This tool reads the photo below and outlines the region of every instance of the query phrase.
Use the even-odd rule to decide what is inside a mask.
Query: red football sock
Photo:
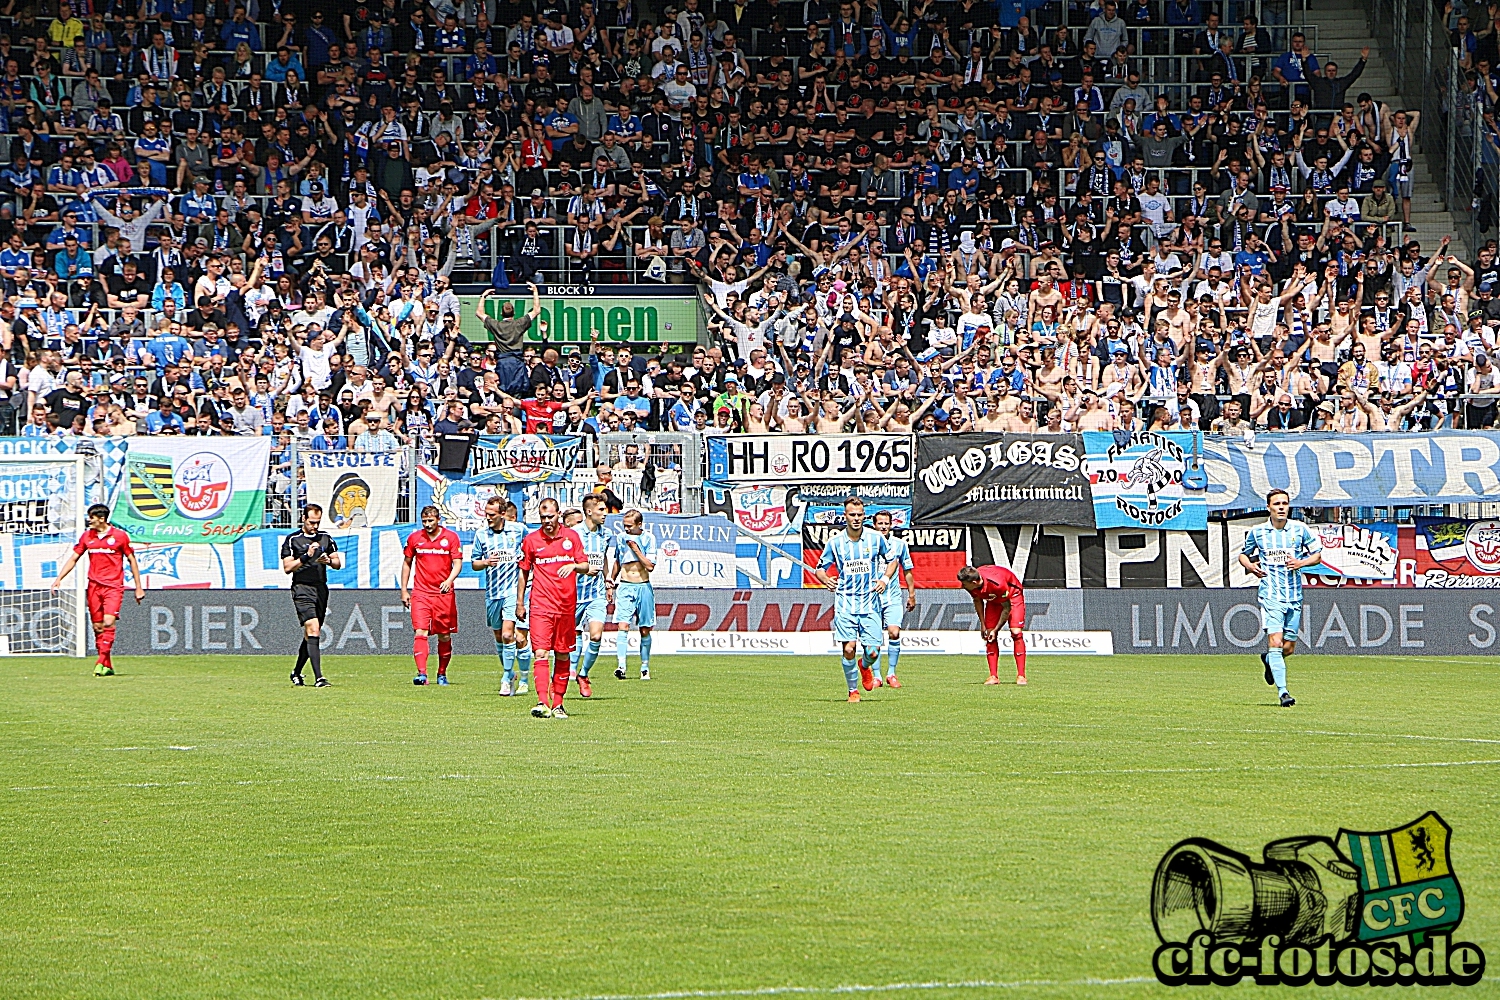
[[[1013,651],[1017,669],[1017,676],[1024,679],[1026,675],[1026,649],[1023,635],[1013,637]]]
[[[445,675],[452,657],[452,645],[451,638],[441,638],[438,643],[438,657],[439,661],[438,672],[439,676]]]
[[[111,655],[116,629],[113,625],[101,630],[96,636],[96,642],[101,658],[106,665],[111,664]]]
[[[414,658],[418,673],[425,676],[427,672],[427,664],[430,653],[428,636],[421,635],[414,637]]]
[[[540,704],[551,707],[551,681],[548,661],[544,653],[534,656],[533,669],[535,676],[536,692]]]
[[[986,643],[986,655],[989,672],[991,677],[998,677],[999,645],[997,640],[991,640]]]
[[[552,691],[554,698],[554,707],[561,707],[567,690],[569,681],[568,654],[555,652],[552,679]]]

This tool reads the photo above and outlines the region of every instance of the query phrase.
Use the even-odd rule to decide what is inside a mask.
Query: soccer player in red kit
[[[1026,652],[1023,633],[1025,621],[1024,590],[1021,582],[1010,569],[996,566],[975,567],[966,565],[957,573],[957,579],[973,600],[981,625],[981,634],[985,641],[989,676],[985,685],[999,684],[998,669],[999,654],[998,633],[1001,622],[1007,619],[1013,642],[1013,653],[1017,669],[1017,685],[1026,685]]]
[[[61,569],[51,588],[55,593],[84,553],[89,555],[86,595],[98,653],[95,669],[95,676],[113,675],[112,648],[123,599],[124,585],[123,565],[128,560],[133,575],[136,601],[140,603],[145,595],[140,572],[128,533],[109,523],[109,508],[102,503],[87,508],[88,526]]]
[[[427,505],[420,513],[422,528],[406,539],[400,582],[402,604],[410,609],[414,633],[414,658],[417,670],[414,685],[422,686],[428,683],[427,663],[430,653],[429,634],[438,638],[438,685],[448,685],[447,670],[452,657],[452,635],[457,632],[458,620],[454,583],[462,568],[463,557],[461,540],[455,532],[442,526],[437,508]],[[415,566],[415,585],[409,589]]]
[[[569,718],[562,705],[568,687],[570,658],[575,646],[577,584],[576,574],[589,572],[590,564],[580,536],[571,528],[562,525],[559,505],[555,499],[547,498],[540,502],[538,510],[541,527],[524,538],[518,563],[519,568],[517,608],[520,619],[527,619],[529,609],[530,638],[535,657],[533,666],[539,702],[531,711],[536,718]],[[546,657],[548,650],[553,654],[552,672],[549,679]],[[527,584],[531,585],[531,607],[527,607]]]

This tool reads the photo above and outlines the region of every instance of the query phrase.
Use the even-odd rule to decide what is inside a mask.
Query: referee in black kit
[[[295,612],[304,630],[304,638],[300,647],[296,665],[289,678],[294,686],[303,686],[302,669],[310,660],[315,677],[315,687],[326,687],[330,684],[321,672],[320,629],[328,608],[327,567],[341,568],[344,560],[333,538],[319,529],[323,512],[318,504],[309,504],[303,509],[302,529],[285,537],[281,549],[282,570],[292,575],[291,595]]]

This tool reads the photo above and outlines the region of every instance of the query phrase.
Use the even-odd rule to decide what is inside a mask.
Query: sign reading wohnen
[[[656,345],[663,343],[696,343],[700,337],[702,321],[697,296],[672,295],[653,288],[651,297],[610,294],[611,286],[566,286],[568,293],[554,296],[543,293],[542,312],[528,333],[528,343],[586,344],[595,338],[606,344]],[[531,308],[531,300],[525,288],[488,299],[484,310],[493,318],[500,318],[502,303],[511,302],[520,316]],[[461,329],[470,340],[485,340],[489,336],[474,315],[476,296],[462,296]]]

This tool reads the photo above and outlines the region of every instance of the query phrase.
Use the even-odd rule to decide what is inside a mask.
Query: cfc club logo
[[[1335,839],[1313,835],[1276,840],[1264,846],[1260,862],[1210,839],[1184,839],[1166,852],[1155,871],[1151,904],[1153,925],[1161,942],[1152,960],[1157,980],[1168,985],[1235,985],[1247,977],[1262,985],[1474,985],[1482,980],[1487,959],[1478,945],[1454,939],[1463,915],[1464,898],[1450,859],[1451,826],[1430,811],[1405,826],[1380,832],[1339,831]]]
[[[177,467],[173,478],[177,509],[185,517],[202,520],[210,519],[220,513],[228,503],[232,494],[233,476],[229,465],[221,456],[208,452],[199,452],[187,457]]]

